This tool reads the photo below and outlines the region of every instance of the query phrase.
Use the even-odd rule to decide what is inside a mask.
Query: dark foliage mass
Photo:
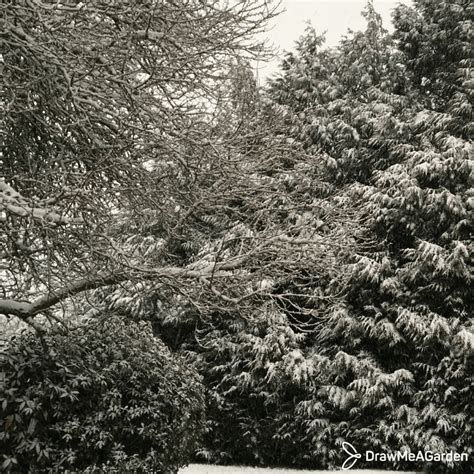
[[[2,383],[0,394],[1,413],[3,428],[0,437],[0,454],[2,458],[2,469],[18,472],[70,470],[85,472],[122,471],[171,473],[188,463],[204,426],[203,387],[197,374],[181,357],[172,354],[158,339],[154,338],[148,324],[130,322],[110,315],[104,322],[94,322],[65,335],[58,332],[49,334],[40,341],[35,335],[25,334],[12,339],[1,361]]]
[[[342,443],[387,454],[402,451],[456,452],[474,456],[473,217],[473,5],[469,0],[414,0],[412,7],[400,6],[393,11],[394,33],[386,31],[371,1],[364,10],[366,31],[348,33],[336,48],[324,48],[324,38],[309,27],[263,91],[257,88],[249,62],[263,47],[251,38],[275,12],[269,1],[238,1],[135,2],[4,2],[1,96],[4,180],[0,180],[0,283],[0,314],[16,316],[40,335],[17,335],[7,346],[3,361],[1,459],[5,470],[36,468],[89,470],[108,469],[172,472],[192,458],[218,463],[339,469],[345,458]],[[445,461],[429,467],[434,472],[470,473],[470,464]],[[368,463],[362,468],[422,469],[424,463]],[[83,49],[78,38],[88,38]]]

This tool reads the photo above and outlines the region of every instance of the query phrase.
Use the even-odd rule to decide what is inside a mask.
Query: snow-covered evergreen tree
[[[455,450],[471,453],[472,400],[473,308],[469,294],[472,284],[472,144],[469,140],[472,103],[472,84],[465,33],[471,7],[462,8],[462,2],[419,1],[412,10],[401,6],[395,13],[397,31],[393,38],[387,34],[370,2],[364,13],[368,23],[366,32],[351,34],[334,50],[319,51],[320,41],[311,29],[299,43],[297,53],[286,58],[282,75],[272,83],[270,92],[275,101],[288,111],[290,131],[325,168],[332,193],[342,194],[344,200],[359,202],[366,213],[366,250],[347,263],[351,278],[344,304],[336,306],[316,337],[315,352],[321,377],[308,393],[305,406],[324,406],[317,421],[299,417],[314,445],[314,456],[326,455],[330,464],[338,455],[336,447],[346,439],[361,447],[380,450],[411,449]],[[429,50],[437,64],[426,67],[424,50]],[[441,466],[459,473],[468,466]],[[449,48],[439,37],[448,38]],[[462,50],[450,51],[454,44]],[[434,100],[437,93],[444,100]]]

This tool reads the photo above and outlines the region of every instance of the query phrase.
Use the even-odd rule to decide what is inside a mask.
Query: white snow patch
[[[179,471],[179,474],[318,474],[339,473],[350,472],[350,474],[404,474],[400,471],[364,470],[337,471],[303,470],[288,469],[265,468],[230,466],[208,465],[192,464],[187,467]],[[415,472],[405,472],[405,474],[418,474]]]

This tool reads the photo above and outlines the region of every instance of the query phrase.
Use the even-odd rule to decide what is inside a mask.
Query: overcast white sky
[[[291,50],[296,40],[303,34],[306,23],[309,19],[318,32],[326,32],[327,45],[332,46],[337,44],[340,39],[349,29],[356,30],[364,29],[365,21],[360,14],[366,4],[366,0],[282,0],[283,12],[272,21],[267,36],[272,43],[280,49],[280,58],[282,50]],[[398,3],[411,4],[411,0],[374,0],[374,5],[377,11],[382,15],[385,27],[391,31],[391,12]],[[260,81],[277,71],[279,60],[277,59],[267,64],[259,64],[258,73]]]

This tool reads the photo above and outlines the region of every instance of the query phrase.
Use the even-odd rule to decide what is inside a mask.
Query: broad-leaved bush
[[[53,471],[76,470],[92,472],[117,470],[121,471],[173,473],[189,462],[203,427],[203,392],[199,377],[182,357],[171,353],[161,341],[153,336],[150,326],[146,323],[127,321],[113,315],[105,321],[89,323],[64,333],[50,332],[41,339],[35,334],[25,333],[12,339],[5,349],[0,363],[1,367],[0,403],[1,409],[0,452],[2,469],[15,472],[30,470]]]

